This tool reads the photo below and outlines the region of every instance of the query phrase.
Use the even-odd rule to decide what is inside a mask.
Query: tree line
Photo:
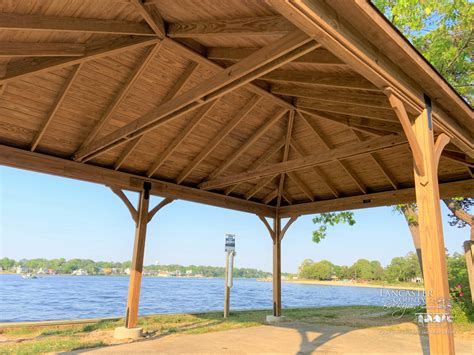
[[[343,266],[334,264],[329,261],[325,260],[315,262],[310,259],[305,259],[299,268],[298,277],[302,279],[325,280],[330,280],[336,278],[342,280],[386,281],[394,283],[399,282],[409,282],[421,279],[422,275],[418,261],[418,257],[414,252],[410,252],[406,256],[393,258],[387,266],[383,267],[379,261],[363,259],[359,259],[351,266]],[[468,282],[464,256],[458,253],[447,256],[448,273],[452,284],[462,284],[467,285]]]
[[[88,259],[73,259],[67,260],[63,258],[53,259],[38,258],[34,259],[26,259],[16,260],[5,257],[0,260],[0,266],[3,270],[12,271],[19,266],[26,268],[31,272],[35,272],[40,269],[47,270],[51,269],[58,274],[70,274],[76,270],[82,269],[92,275],[101,273],[105,269],[115,269],[116,273],[122,274],[126,269],[131,267],[131,261],[119,262],[95,261]],[[161,272],[172,273],[176,275],[186,275],[187,271],[190,276],[201,275],[204,277],[225,277],[225,267],[205,266],[200,266],[192,265],[186,266],[173,264],[171,265],[152,265],[144,266],[145,273],[154,274]],[[234,268],[234,277],[241,278],[266,278],[271,276],[271,273],[251,268]]]

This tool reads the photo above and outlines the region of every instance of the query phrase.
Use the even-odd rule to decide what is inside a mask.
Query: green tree
[[[474,93],[474,74],[472,56],[474,49],[474,20],[474,3],[469,0],[371,0],[375,5],[408,39],[438,71],[468,102],[472,104]]]
[[[0,266],[1,266],[3,270],[8,270],[14,267],[15,265],[15,260],[5,257],[1,259],[0,260]]]
[[[374,278],[374,274],[373,267],[370,261],[365,259],[358,259],[351,267],[351,272],[354,278],[356,279],[373,280]]]
[[[327,226],[334,226],[338,224],[345,223],[349,224],[351,226],[355,224],[354,213],[345,211],[343,212],[335,212],[321,213],[317,215],[313,218],[313,223],[319,225],[318,229],[313,232],[313,242],[318,243],[326,237]]]

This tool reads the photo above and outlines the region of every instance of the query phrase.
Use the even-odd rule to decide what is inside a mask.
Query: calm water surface
[[[0,275],[0,322],[50,320],[124,316],[129,278],[125,276],[48,276],[38,279],[24,279],[17,275]],[[197,312],[202,311],[221,310],[223,306],[224,283],[223,279],[163,278],[143,277],[140,305],[140,314]],[[283,307],[314,307],[346,305],[384,305],[387,300],[382,294],[382,289],[352,287],[288,284],[282,283],[282,299]],[[231,296],[231,309],[255,309],[272,307],[272,291],[270,282],[259,282],[249,279],[234,280]]]

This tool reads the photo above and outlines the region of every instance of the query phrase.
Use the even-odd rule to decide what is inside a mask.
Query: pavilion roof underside
[[[139,1],[115,0],[94,1],[21,0],[0,2],[0,145],[124,173],[143,178],[210,192],[209,196],[222,195],[272,208],[292,206],[407,189],[414,187],[412,156],[401,125],[384,92],[315,40],[310,38],[265,2],[234,0],[219,1],[161,0],[143,4]],[[467,152],[451,142],[446,148],[439,165],[439,183],[463,181],[472,182],[474,162]],[[472,121],[453,115],[458,124],[472,137]],[[149,24],[160,16],[164,22],[165,35]],[[435,125],[435,136],[443,130]]]

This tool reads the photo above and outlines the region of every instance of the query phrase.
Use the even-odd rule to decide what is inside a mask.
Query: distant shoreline
[[[362,287],[369,288],[383,288],[392,289],[415,290],[423,290],[422,286],[417,287],[413,286],[413,287],[409,286],[397,285],[377,285],[373,284],[352,282],[334,281],[309,280],[308,280],[281,280],[285,283],[304,284],[311,285],[334,286]],[[271,279],[259,279],[256,281],[263,282],[271,282]]]

